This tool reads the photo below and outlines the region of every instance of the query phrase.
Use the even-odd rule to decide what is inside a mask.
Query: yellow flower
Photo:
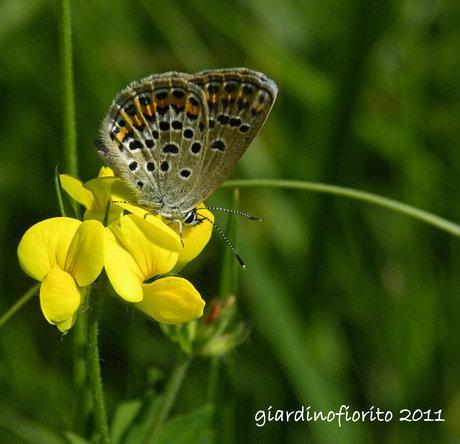
[[[176,272],[200,253],[211,237],[213,216],[202,204],[197,214],[207,219],[193,226],[183,224],[182,238],[180,238],[178,223],[163,218],[134,203],[136,198],[120,179],[113,176],[113,172],[108,168],[102,168],[97,179],[84,183],[66,174],[60,176],[62,187],[74,199],[86,208],[84,218],[103,221],[108,200],[110,202],[109,227],[105,229],[104,242],[104,265],[108,278],[117,294],[159,322],[171,324],[183,323],[201,316],[205,304],[197,290],[185,279],[171,276],[158,279],[159,276]],[[124,209],[132,214],[122,216]],[[148,283],[152,278],[157,278],[154,282]]]
[[[183,224],[182,235],[182,240],[183,246],[180,251],[178,261],[173,271],[176,272],[180,271],[186,264],[194,259],[199,255],[211,238],[213,228],[214,216],[209,210],[207,210],[204,204],[199,204],[197,212],[198,218],[203,220],[195,225],[191,225]],[[173,223],[169,226],[179,235],[180,235],[178,223]]]
[[[165,324],[178,324],[192,320],[202,316],[205,303],[201,298],[198,292],[195,288],[188,280],[178,277],[165,277],[148,284],[143,284],[144,295],[144,299],[140,302],[136,304],[136,308],[155,319]]]
[[[18,248],[18,256],[21,267],[26,274],[41,282],[40,293],[40,301],[42,312],[49,323],[57,326],[60,331],[65,332],[71,328],[75,321],[79,308],[84,300],[85,288],[93,282],[99,275],[103,266],[103,252],[104,228],[102,224],[94,220],[82,221],[66,217],[56,217],[39,222],[27,230],[20,242]]]
[[[200,223],[193,225],[182,224],[182,240],[181,238],[182,247],[179,251],[179,256],[173,272],[178,272],[189,262],[196,258],[210,240],[213,228],[214,216],[203,203],[197,206],[197,210],[198,218],[204,219]],[[150,212],[146,209],[134,204],[135,198],[129,190],[120,182],[113,183],[112,192],[112,200],[119,203],[118,205],[128,211],[154,223],[158,220],[161,220],[176,232],[176,234],[180,235],[179,223],[172,221]]]
[[[102,166],[99,171],[98,176],[99,177],[111,177],[115,176],[114,172],[113,171],[110,167],[104,166]]]
[[[121,180],[113,175],[113,171],[107,167],[102,167],[98,177],[89,181],[84,184],[77,179],[65,174],[60,175],[61,184],[64,190],[76,201],[85,207],[84,219],[95,219],[103,222],[108,202],[111,201],[108,224],[118,220],[124,209],[149,221],[155,222],[155,218],[161,220],[170,226],[179,235],[179,226],[177,222],[167,220],[134,203],[137,199],[130,190],[126,188]],[[179,256],[173,272],[177,272],[182,269],[184,265],[196,258],[209,241],[212,233],[212,222],[214,222],[214,215],[201,203],[197,212],[204,220],[200,223],[194,226],[183,224],[182,237],[182,247],[179,252]]]
[[[145,282],[151,278],[169,273],[177,263],[182,246],[179,236],[169,227],[156,217],[141,217],[134,214],[130,214],[122,217],[119,221],[112,223],[106,230],[104,257],[104,264],[107,275],[114,289],[120,296],[157,321],[168,324],[175,324],[187,322],[202,315],[205,303],[198,292],[191,283],[182,278],[170,276],[158,279],[150,283]]]
[[[102,167],[97,178],[92,179],[83,184],[81,181],[67,174],[61,174],[60,179],[62,187],[73,199],[85,207],[84,220],[93,219],[103,222],[105,217],[106,209],[108,204],[111,199],[111,190],[114,183],[122,181],[113,175],[113,171],[107,167]],[[115,221],[121,216],[123,209],[117,205],[110,204],[108,223]]]

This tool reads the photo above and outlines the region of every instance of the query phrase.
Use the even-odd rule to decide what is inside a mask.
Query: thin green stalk
[[[379,206],[384,207],[419,220],[436,227],[446,232],[460,237],[460,225],[454,223],[436,215],[398,201],[370,193],[351,188],[312,182],[281,180],[259,179],[252,179],[248,180],[233,180],[224,182],[223,187],[240,188],[256,187],[277,188],[284,188],[311,191],[346,197],[370,203]]]
[[[154,444],[157,435],[162,425],[168,417],[175,401],[179,390],[192,360],[192,356],[188,356],[181,360],[180,360],[173,371],[165,389],[164,398],[161,408],[153,423],[148,443]]]
[[[71,12],[71,4],[70,0],[61,0],[60,46],[61,54],[61,68],[63,100],[63,109],[64,120],[63,124],[64,134],[64,144],[63,148],[64,156],[64,168],[66,172],[76,177],[78,176],[78,165],[76,135],[74,91],[73,74],[72,43]]]
[[[0,319],[0,328],[23,306],[35,295],[41,283],[38,283],[34,285],[16,301]]]
[[[80,419],[88,412],[83,412],[82,406],[83,406],[89,395],[86,385],[87,377],[87,366],[85,358],[86,339],[87,335],[86,329],[87,323],[87,311],[81,311],[76,322],[72,329],[73,350],[73,381],[75,392],[78,398],[77,407],[74,418],[74,424],[76,429],[80,424]]]
[[[64,171],[78,178],[77,133],[75,119],[75,105],[73,76],[72,31],[72,19],[71,0],[61,0],[59,38],[60,44],[61,85],[63,101],[63,143]],[[74,327],[72,336],[73,358],[73,375],[75,390],[78,394],[82,392],[86,379],[86,372],[84,346],[86,333],[84,319],[78,319]],[[56,167],[55,178],[54,177],[58,201],[62,216],[65,216],[64,204],[60,190],[59,176]],[[80,219],[80,210],[78,204],[72,201],[72,208],[76,217]]]
[[[88,313],[87,340],[87,371],[92,394],[94,415],[96,435],[96,442],[105,444],[110,442],[106,410],[102,383],[99,357],[98,336],[98,325],[97,302],[95,299],[101,295],[96,294],[92,296],[93,302],[89,304]]]
[[[60,17],[60,39],[61,86],[63,99],[63,162],[65,171],[75,177],[78,177],[78,165],[74,91],[73,70],[72,33],[71,14],[71,0],[61,0]],[[73,356],[74,382],[76,393],[82,396],[82,390],[84,386],[86,378],[86,374],[84,344],[86,333],[84,319],[78,319],[75,325],[72,338],[73,344]],[[55,183],[58,201],[62,216],[66,216],[62,199],[58,173],[56,168],[55,177]],[[80,218],[80,210],[77,202],[72,202],[72,207],[77,218]]]
[[[211,361],[210,373],[209,376],[208,385],[207,398],[208,402],[213,403],[216,401],[218,390],[219,376],[219,372],[221,365],[221,357],[213,357]]]
[[[58,166],[57,165],[55,169],[54,182],[56,195],[58,202],[59,209],[61,214],[61,216],[65,217],[66,213],[62,197],[60,182]]]

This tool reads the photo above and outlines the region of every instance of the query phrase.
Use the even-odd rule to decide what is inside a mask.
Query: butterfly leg
[[[173,224],[173,223],[177,223],[179,228],[179,234],[182,246],[183,247],[184,247],[183,236],[183,224],[181,220],[176,219],[172,219],[166,224],[169,226]]]
[[[178,220],[173,220],[178,223],[180,239],[181,241],[182,247],[184,247],[183,236],[183,226],[182,221]]]

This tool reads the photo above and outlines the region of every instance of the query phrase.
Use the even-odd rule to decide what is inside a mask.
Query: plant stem
[[[40,285],[40,282],[34,285],[16,301],[0,319],[0,328],[25,304],[35,295]]]
[[[460,237],[460,225],[447,220],[436,215],[398,201],[370,193],[350,188],[320,183],[297,181],[281,180],[259,179],[246,180],[232,180],[224,183],[223,187],[241,188],[247,187],[287,188],[318,192],[346,197],[384,207],[419,220],[436,227],[446,232]]]
[[[92,394],[94,414],[96,434],[96,441],[104,444],[110,442],[105,403],[101,376],[101,372],[99,359],[98,336],[98,324],[97,301],[93,301],[89,305],[88,312],[87,341],[87,371]],[[93,295],[93,300],[100,294]]]
[[[75,324],[72,329],[73,341],[73,368],[74,388],[80,400],[84,399],[89,394],[84,388],[86,383],[87,373],[87,369],[85,361],[85,355],[86,335],[87,337],[86,328],[87,323],[86,318],[87,314],[86,311],[81,311]]]
[[[169,380],[165,390],[165,397],[164,401],[159,417],[159,424],[163,423],[169,415],[181,385],[184,379],[186,373],[190,365],[191,361],[191,357],[186,357],[186,358],[178,362]]]
[[[87,401],[90,396],[86,383],[87,379],[86,349],[86,342],[87,310],[82,310],[80,313],[76,322],[72,329],[72,348],[73,354],[72,358],[73,370],[73,384],[75,392],[76,404],[74,419],[74,430],[77,432],[84,422],[84,418],[87,412],[84,408],[88,405]]]
[[[76,126],[74,93],[73,70],[72,35],[71,12],[71,0],[61,0],[60,8],[59,29],[61,77],[61,87],[63,99],[63,162],[65,171],[75,177],[78,177],[78,167]],[[84,364],[84,342],[86,334],[84,321],[80,318],[75,324],[72,338],[73,344],[73,358],[74,380],[75,390],[78,396],[84,397],[83,389],[86,379],[86,368]],[[55,176],[55,184],[61,215],[66,217],[61,191],[58,172],[56,167]],[[79,206],[76,202],[72,202],[72,207],[77,218],[80,218]]]
[[[61,214],[61,216],[65,217],[66,215],[65,209],[62,197],[60,182],[58,167],[57,165],[55,169],[54,180],[55,190],[58,202],[59,209]]]
[[[66,172],[76,177],[78,176],[78,162],[76,144],[75,104],[74,99],[73,69],[72,48],[71,8],[70,0],[61,0],[60,46],[61,56],[61,69],[64,113],[64,120],[63,124],[64,134],[64,144],[63,148],[64,154],[64,167]]]
[[[212,357],[209,377],[207,397],[208,402],[215,403],[217,396],[218,384],[219,376],[219,372],[221,365],[221,357]]]
[[[154,444],[156,437],[161,426],[165,421],[168,418],[181,385],[192,360],[192,356],[188,356],[178,362],[165,388],[164,399],[160,410],[153,424],[149,442]]]

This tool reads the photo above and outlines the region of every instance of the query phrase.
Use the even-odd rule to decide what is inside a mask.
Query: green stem
[[[61,0],[60,46],[61,54],[61,69],[64,113],[64,145],[63,149],[64,153],[64,167],[66,172],[76,177],[78,176],[78,164],[76,138],[75,109],[73,75],[72,42],[71,13],[71,9],[70,0]]]
[[[30,288],[25,294],[18,299],[0,319],[0,328],[25,304],[35,295],[41,283],[37,283]]]
[[[61,214],[61,216],[65,217],[66,213],[62,197],[60,182],[58,166],[56,166],[55,171],[54,180],[55,190],[58,202],[59,209]]]
[[[211,361],[210,373],[209,376],[208,387],[207,398],[208,402],[213,403],[216,401],[217,395],[219,375],[219,372],[221,361],[220,357],[213,357]]]
[[[84,389],[86,382],[87,374],[86,369],[85,354],[86,336],[87,338],[86,327],[87,324],[86,319],[86,311],[81,311],[75,324],[72,329],[73,341],[73,371],[74,385],[76,392],[80,398],[80,401],[85,398],[88,394]]]
[[[77,138],[76,127],[73,72],[72,30],[71,17],[71,0],[61,0],[60,17],[60,33],[59,37],[60,45],[61,85],[63,100],[63,162],[65,171],[75,177],[78,177]],[[84,396],[83,389],[86,379],[84,344],[86,333],[84,319],[78,319],[74,327],[74,333],[72,337],[73,347],[73,357],[74,381],[76,393],[80,396]],[[62,198],[58,172],[56,167],[55,176],[55,184],[61,215],[66,216]],[[77,202],[72,202],[72,207],[76,217],[80,219],[80,211]]]
[[[394,200],[370,193],[350,188],[319,183],[299,181],[260,179],[253,179],[249,180],[233,180],[224,182],[223,187],[241,188],[246,187],[258,187],[295,189],[318,192],[346,197],[366,202],[393,210],[400,213],[415,218],[449,233],[460,237],[460,225],[449,221],[436,215],[409,205]]]
[[[98,336],[98,325],[97,300],[89,304],[88,313],[87,340],[87,371],[92,394],[94,414],[96,434],[96,442],[105,444],[110,442],[105,403],[102,383],[99,357]],[[98,294],[93,294],[93,298],[101,296]]]
[[[90,395],[86,384],[87,378],[86,349],[86,331],[87,311],[82,310],[80,313],[76,322],[72,329],[72,339],[73,345],[72,349],[73,353],[73,382],[76,399],[77,400],[74,418],[74,428],[77,432],[84,422],[84,418],[86,414],[85,406],[88,405],[87,401]]]
[[[154,443],[159,430],[164,422],[168,418],[181,385],[192,360],[192,356],[187,356],[187,357],[179,361],[174,370],[169,380],[165,389],[164,398],[161,408],[153,424],[149,442],[153,444]]]

